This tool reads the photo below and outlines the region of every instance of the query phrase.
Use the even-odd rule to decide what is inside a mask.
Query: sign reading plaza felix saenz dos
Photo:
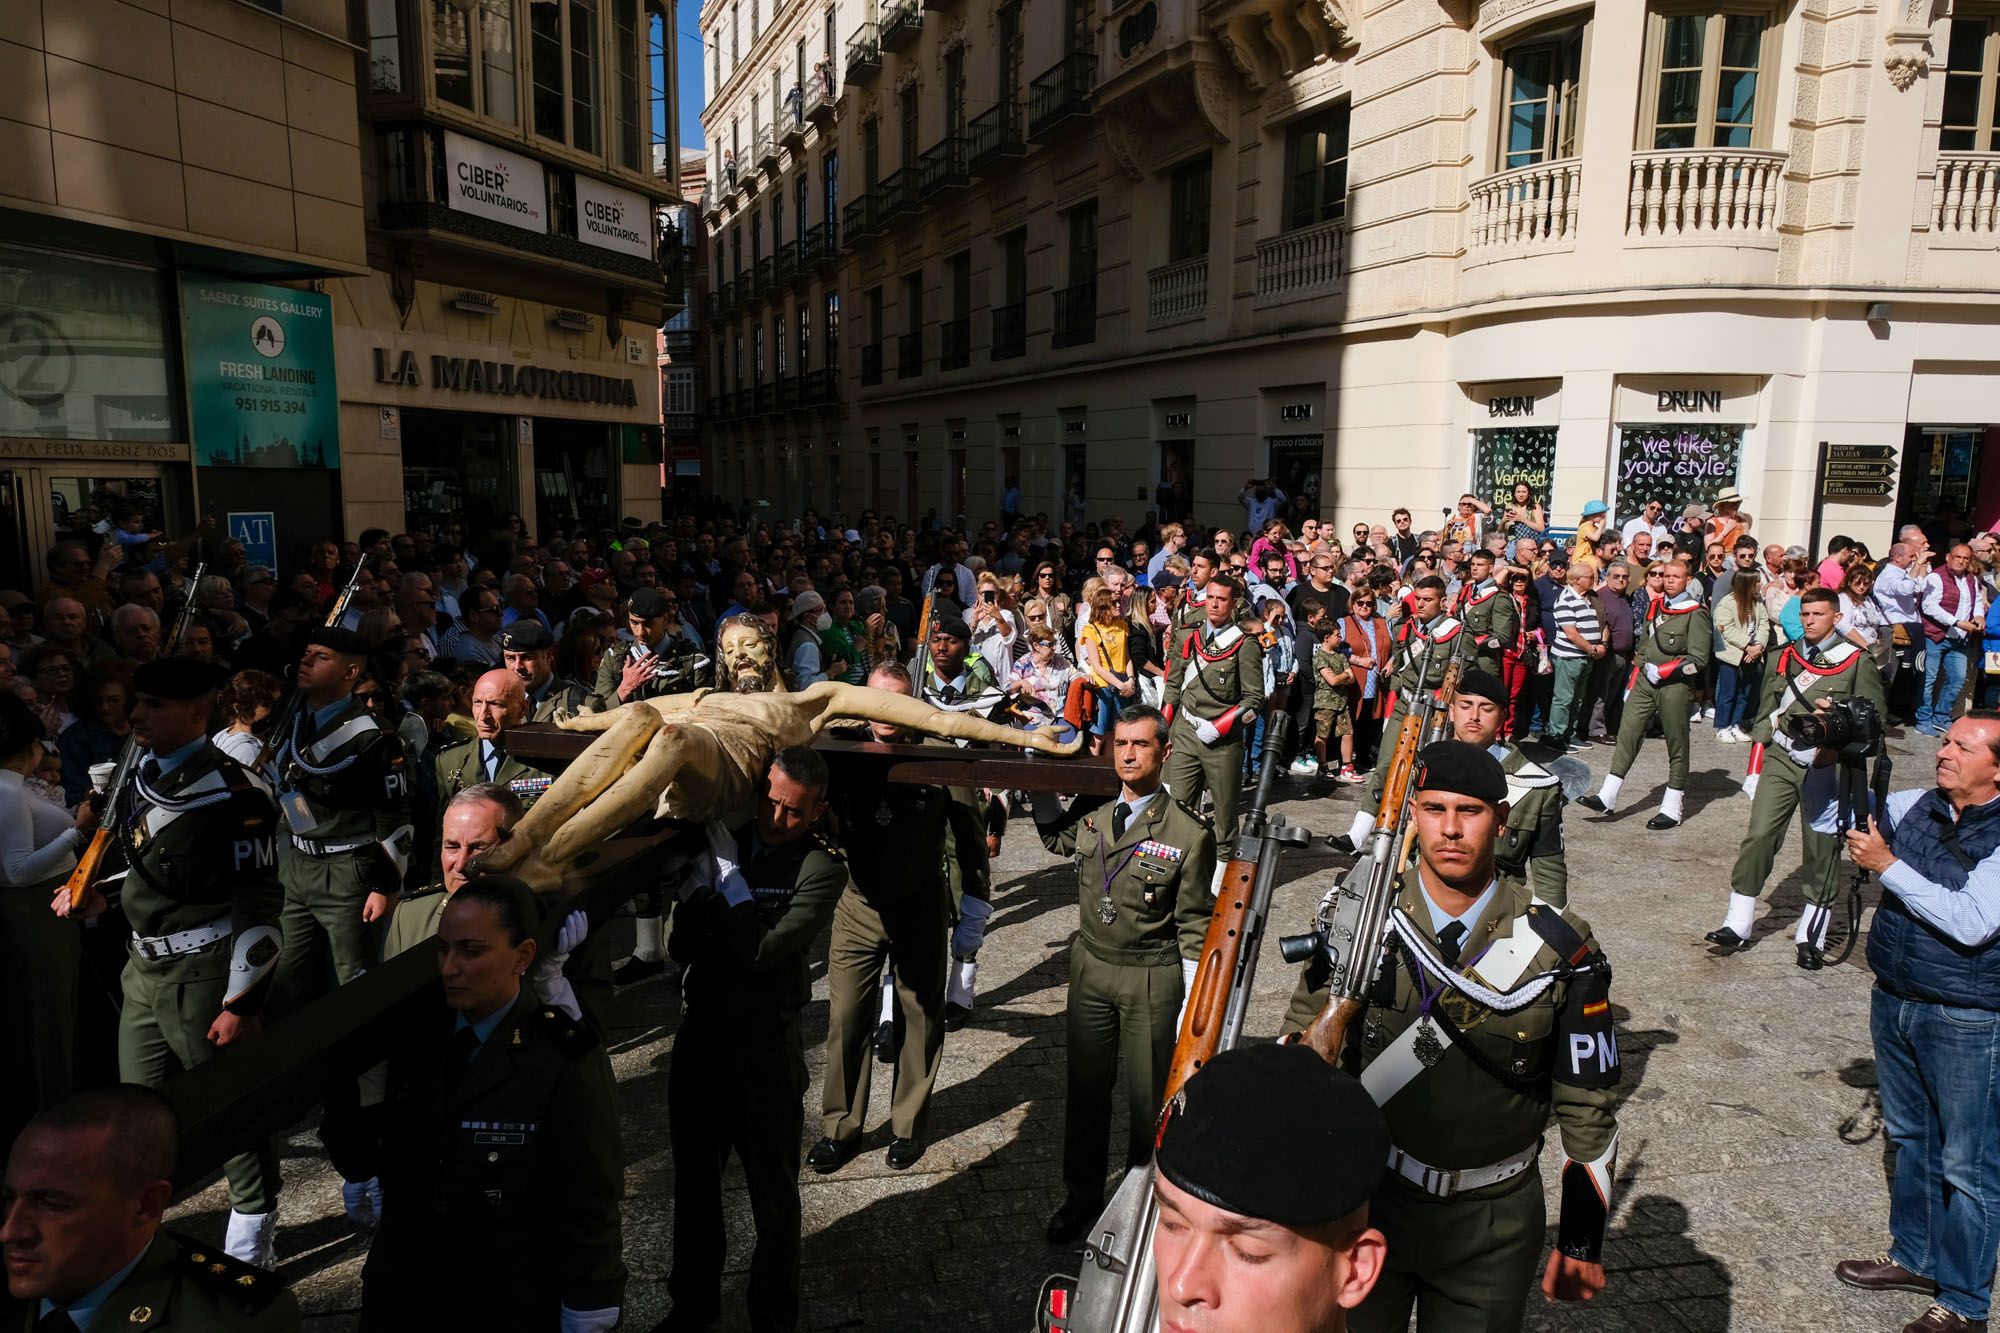
[[[338,407],[331,299],[323,294],[283,287],[184,275],[181,282],[186,367],[196,463],[207,465],[266,467],[338,467],[339,458]]]

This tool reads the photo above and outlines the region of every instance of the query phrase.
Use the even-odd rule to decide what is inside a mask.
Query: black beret
[[[1500,762],[1486,749],[1458,740],[1441,740],[1428,745],[1418,754],[1415,790],[1449,792],[1470,796],[1495,805],[1507,797],[1507,782]]]
[[[213,663],[190,657],[177,656],[155,659],[138,667],[133,674],[133,692],[164,700],[186,700],[202,697],[216,691],[227,678],[227,673]]]
[[[666,615],[668,611],[668,602],[665,592],[656,587],[643,586],[633,591],[628,602],[629,614],[635,617],[648,620]]]
[[[554,638],[538,619],[525,617],[504,628],[496,638],[499,645],[504,651],[531,652],[544,650],[554,646]]]
[[[1222,1051],[1193,1075],[1165,1108],[1155,1161],[1163,1177],[1206,1203],[1233,1213],[1293,1227],[1328,1223],[1347,1216],[1373,1196],[1386,1170],[1391,1144],[1386,1119],[1359,1082],[1302,1046],[1265,1044]]]
[[[972,636],[968,625],[962,617],[950,615],[937,617],[932,632],[943,634],[969,643]]]
[[[368,653],[366,642],[354,631],[335,626],[315,628],[308,636],[307,645],[326,647],[337,653],[358,657],[366,657]]]
[[[1501,681],[1491,673],[1477,668],[1470,668],[1461,674],[1456,687],[1457,694],[1482,698],[1504,707],[1507,700],[1505,688]]]

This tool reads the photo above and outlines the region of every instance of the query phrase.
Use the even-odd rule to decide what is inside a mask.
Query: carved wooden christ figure
[[[601,733],[536,802],[508,841],[482,858],[485,868],[515,874],[540,891],[560,888],[566,867],[580,854],[650,811],[664,818],[696,822],[746,811],[775,754],[788,746],[810,744],[829,724],[844,720],[873,723],[907,734],[989,742],[1062,756],[1077,752],[1082,738],[1063,745],[1050,731],[1023,731],[962,714],[942,711],[906,695],[838,682],[822,682],[799,692],[786,692],[778,668],[775,637],[760,619],[737,615],[722,625],[717,647],[725,689],[659,697],[563,721],[564,729]]]

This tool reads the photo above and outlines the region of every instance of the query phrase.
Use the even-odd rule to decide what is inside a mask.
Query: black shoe
[[[857,1155],[861,1148],[860,1137],[844,1141],[836,1141],[828,1137],[822,1137],[809,1151],[806,1158],[806,1165],[819,1174],[826,1175],[837,1171]]]
[[[1796,962],[1800,968],[1813,971],[1822,970],[1825,965],[1825,958],[1822,949],[1814,944],[1801,942],[1796,945]]]
[[[1703,938],[1708,943],[1729,953],[1741,952],[1749,948],[1752,941],[1739,935],[1731,928],[1726,925],[1706,933]]]
[[[1657,831],[1665,831],[1679,827],[1682,821],[1666,815],[1660,812],[1648,820],[1645,826],[1648,830]]]
[[[924,1154],[926,1145],[920,1140],[898,1137],[893,1140],[885,1156],[886,1163],[891,1169],[901,1171],[913,1166]]]
[[[1358,854],[1354,842],[1345,834],[1329,834],[1325,840],[1329,848],[1341,854],[1350,856]]]
[[[1069,1245],[1082,1236],[1102,1210],[1102,1205],[1075,1198],[1066,1200],[1051,1217],[1045,1229],[1045,1237],[1051,1245]]]
[[[614,969],[611,978],[615,986],[625,986],[652,979],[665,971],[666,965],[665,960],[646,960],[634,957]]]
[[[968,1007],[948,1003],[944,1006],[943,1015],[944,1026],[947,1032],[955,1032],[961,1030],[969,1019],[971,1011]]]
[[[1576,804],[1582,808],[1597,813],[1607,813],[1608,808],[1601,798],[1595,793],[1591,793],[1579,798]]]
[[[879,1063],[892,1064],[896,1061],[896,1044],[893,1022],[884,1022],[879,1024],[872,1039],[875,1057]]]

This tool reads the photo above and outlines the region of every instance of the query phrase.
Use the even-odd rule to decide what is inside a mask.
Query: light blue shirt
[[[474,1033],[477,1040],[482,1048],[498,1026],[512,1009],[513,1004],[509,1003],[485,1018],[476,1021],[470,1020],[462,1013],[458,1014],[454,1027],[455,1032],[469,1027]]]
[[[337,713],[346,707],[349,701],[350,696],[313,711],[312,715],[316,729],[325,727]]]
[[[2000,937],[2000,852],[1981,860],[1969,871],[1963,888],[1957,891],[1930,880],[1908,863],[1897,859],[1879,875],[1884,886],[1895,892],[1914,915],[1960,944],[1975,948],[1987,945]],[[1925,793],[1915,790],[1890,794],[1887,805],[1887,818],[1891,833]]]
[[[1161,788],[1156,788],[1153,792],[1143,796],[1127,796],[1122,791],[1117,800],[1128,806],[1127,828],[1140,817],[1143,812],[1160,793]]]
[[[152,757],[159,767],[163,777],[172,773],[195,756],[207,742],[207,737],[202,737],[166,754],[153,754]],[[85,1326],[79,1322],[79,1327]]]
[[[56,1308],[63,1308],[78,1329],[89,1329],[101,1309],[127,1277],[134,1271],[147,1252],[148,1246],[109,1278],[67,1306],[59,1307],[52,1301],[45,1298],[39,1302],[38,1319],[43,1318]]]
[[[1422,895],[1429,912],[1434,934],[1440,933],[1449,922],[1457,921],[1464,926],[1468,937],[1480,918],[1497,894],[1498,882],[1497,878],[1490,882],[1485,891],[1463,912],[1455,915],[1447,912],[1425,891]]]

